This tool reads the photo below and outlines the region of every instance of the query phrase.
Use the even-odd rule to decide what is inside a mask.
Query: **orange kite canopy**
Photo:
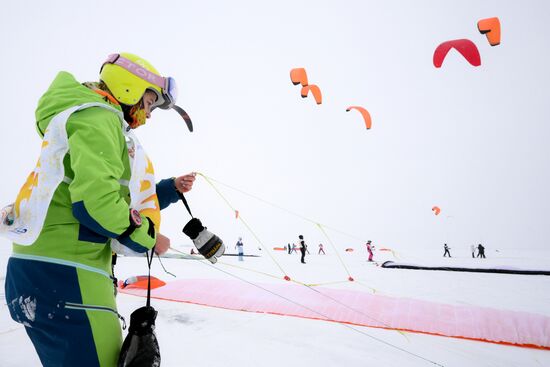
[[[434,206],[432,209],[432,211],[433,211],[435,215],[439,215],[441,211],[441,210],[438,206]]]
[[[367,129],[370,129],[372,125],[371,118],[371,117],[369,113],[364,107],[356,106],[351,106],[346,109],[346,112],[348,112],[353,109],[354,109],[360,112],[364,120],[365,125]]]
[[[293,84],[296,85],[300,84],[303,86],[307,86],[308,84],[308,80],[306,70],[303,68],[295,68],[290,70],[290,77]]]
[[[147,289],[148,285],[148,276],[144,275],[140,275],[138,276],[133,276],[129,278],[124,281],[119,281],[119,288],[126,289]],[[166,285],[166,283],[158,278],[151,276],[150,279],[151,289],[155,289]]]
[[[433,63],[436,68],[440,68],[448,53],[452,48],[456,49],[472,66],[481,66],[481,58],[477,46],[471,41],[467,39],[459,39],[457,40],[452,40],[444,42],[437,47],[434,52],[433,59]]]
[[[491,46],[496,46],[500,44],[501,36],[501,27],[500,22],[498,17],[494,17],[492,18],[488,18],[479,20],[477,24],[478,29],[480,33],[486,35],[487,39]]]
[[[315,100],[318,105],[322,103],[322,95],[320,90],[318,86],[313,84],[311,85],[303,86],[301,90],[301,94],[302,98],[306,98],[310,91],[313,96]]]

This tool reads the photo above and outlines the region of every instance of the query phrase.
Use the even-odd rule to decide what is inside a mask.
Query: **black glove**
[[[216,263],[218,257],[221,257],[225,251],[225,247],[222,240],[216,235],[207,230],[207,228],[202,225],[201,221],[197,218],[193,218],[187,223],[183,229],[183,233],[190,237],[200,254],[201,254],[212,263]]]
[[[154,331],[157,312],[153,307],[145,306],[134,311],[131,315],[130,327],[121,349],[118,362],[118,367],[160,366],[161,359],[160,354],[159,345]]]

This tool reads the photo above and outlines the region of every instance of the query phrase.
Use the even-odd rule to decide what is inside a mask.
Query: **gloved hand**
[[[217,258],[222,256],[225,251],[225,247],[222,240],[216,235],[207,230],[207,228],[202,225],[201,221],[197,218],[193,218],[187,223],[183,229],[183,233],[190,237],[200,254],[210,261],[213,264],[217,262]]]

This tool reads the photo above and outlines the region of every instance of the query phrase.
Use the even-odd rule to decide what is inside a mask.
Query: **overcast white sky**
[[[0,202],[10,203],[39,156],[40,142],[34,128],[34,112],[37,101],[60,69],[72,72],[79,81],[97,80],[100,63],[112,52],[129,51],[148,59],[161,73],[177,78],[180,88],[180,104],[192,117],[196,131],[190,135],[175,112],[157,110],[148,125],[136,131],[155,164],[158,179],[196,170],[316,221],[357,236],[360,240],[326,231],[338,247],[358,246],[367,239],[394,249],[431,248],[439,252],[444,241],[467,252],[470,244],[482,242],[489,248],[548,248],[550,234],[547,211],[550,206],[550,131],[548,115],[550,80],[549,66],[550,6],[546,1],[230,1],[115,1],[83,2],[77,6],[71,1],[40,1],[4,3],[0,23],[3,116],[0,137],[3,178],[0,183]],[[222,191],[266,246],[283,245],[303,233],[311,244],[327,241],[314,225],[221,186]],[[188,198],[194,213],[211,229],[232,245],[240,234],[248,245],[256,241],[206,182],[200,178]],[[482,66],[473,68],[455,50],[450,52],[440,70],[432,65],[433,50],[442,42],[460,38],[472,39],[481,53]],[[323,105],[299,97],[299,87],[291,84],[288,71],[295,67],[306,67],[310,82],[318,85],[323,93]],[[181,205],[167,210],[162,230],[177,244],[188,243],[179,230],[190,219]],[[492,48],[476,28],[478,19],[499,16],[502,28],[502,44]],[[362,105],[371,112],[373,128],[367,132],[358,113],[344,111],[350,105]],[[437,204],[443,211],[436,218],[430,209]]]

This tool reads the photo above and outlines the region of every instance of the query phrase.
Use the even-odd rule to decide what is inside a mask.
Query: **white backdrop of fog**
[[[443,241],[467,253],[470,245],[481,241],[490,249],[547,247],[550,236],[547,211],[550,206],[550,129],[548,125],[550,6],[546,1],[287,1],[156,1],[95,1],[76,4],[70,1],[42,1],[4,3],[0,24],[3,115],[0,134],[2,175],[0,197],[2,204],[11,202],[39,155],[40,141],[34,129],[34,109],[39,98],[59,70],[71,71],[80,82],[97,79],[100,64],[110,52],[131,51],[151,61],[162,73],[177,78],[180,88],[180,104],[190,113],[196,128],[191,135],[174,111],[157,111],[147,125],[136,131],[154,162],[158,179],[196,170],[299,214],[358,237],[353,238],[326,231],[337,247],[360,245],[367,239],[394,249],[441,249]],[[303,233],[311,244],[327,241],[315,225],[219,185],[220,189],[266,246],[284,245]],[[257,242],[205,180],[198,178],[195,189],[187,196],[195,215],[232,246],[240,234],[248,245]],[[440,42],[467,37],[478,46],[483,65],[473,68],[455,50],[450,52],[440,70],[432,65],[433,50]],[[320,86],[324,104],[317,106],[312,98],[300,99],[299,87],[291,84],[288,71],[295,67],[306,67],[310,82]],[[163,217],[163,231],[176,244],[188,243],[179,230],[189,219],[182,205],[169,207]],[[476,28],[477,20],[498,15],[502,25],[502,44],[492,48]],[[344,111],[348,105],[362,105],[371,112],[374,127],[367,132],[358,113]],[[443,211],[437,218],[430,209],[437,204]]]

